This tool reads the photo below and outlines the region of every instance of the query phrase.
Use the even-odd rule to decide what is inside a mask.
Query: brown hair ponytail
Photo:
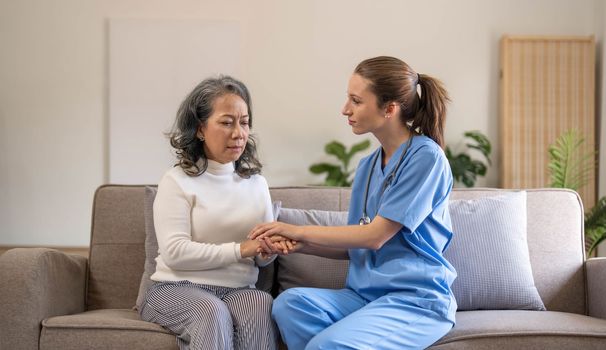
[[[399,104],[401,108],[400,120],[413,132],[421,133],[433,139],[440,147],[444,148],[444,126],[446,114],[446,106],[449,99],[448,94],[440,81],[427,75],[415,73],[405,62],[393,57],[381,56],[362,61],[353,72],[370,81],[370,89],[377,97],[378,105],[382,108],[388,103],[395,102]]]
[[[418,98],[419,103],[413,118],[411,128],[413,130],[419,130],[440,145],[444,149],[444,126],[447,108],[446,105],[449,100],[448,94],[443,85],[439,80],[423,74],[419,74],[418,82],[420,89],[420,95]]]

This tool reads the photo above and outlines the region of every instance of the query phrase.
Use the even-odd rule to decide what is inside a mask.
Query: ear
[[[387,118],[391,118],[393,116],[397,116],[399,113],[399,105],[395,102],[389,102],[386,106],[384,111],[385,115]]]
[[[196,136],[199,138],[202,137],[204,137],[204,125],[202,124],[200,124],[197,130]]]

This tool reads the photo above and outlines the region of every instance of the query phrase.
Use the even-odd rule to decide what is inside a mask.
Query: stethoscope
[[[367,206],[368,192],[374,167],[377,161],[381,151],[377,151],[376,155],[374,156],[369,169],[367,179],[364,196],[364,201],[363,212],[362,216],[359,221],[359,225],[366,225],[371,223],[371,219],[367,214]],[[379,197],[379,202],[385,190],[391,183],[394,178],[396,173],[404,158],[412,142],[414,136],[411,135],[395,167],[386,178],[383,183]]]

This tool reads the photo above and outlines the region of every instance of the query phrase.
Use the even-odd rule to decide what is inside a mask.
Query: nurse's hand
[[[257,240],[261,243],[257,251],[263,255],[271,255],[276,254],[283,255],[287,255],[291,253],[299,251],[303,247],[303,243],[290,240],[278,235],[269,237]]]
[[[254,239],[263,239],[266,237],[271,237],[277,235],[296,241],[302,241],[302,228],[298,226],[287,224],[280,222],[270,222],[261,224],[254,227],[249,234],[247,238]]]

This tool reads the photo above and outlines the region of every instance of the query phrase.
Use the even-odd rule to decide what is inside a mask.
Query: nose
[[[341,111],[342,115],[346,116],[350,116],[352,113],[349,104],[349,102],[346,102],[343,107]]]
[[[238,123],[237,123],[232,134],[232,137],[235,139],[243,139],[244,137],[245,131],[243,127]]]

